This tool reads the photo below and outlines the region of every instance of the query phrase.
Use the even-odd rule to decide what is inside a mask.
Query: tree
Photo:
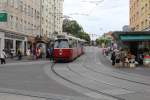
[[[103,43],[106,47],[107,46],[111,43],[112,39],[108,37],[103,37],[105,36],[101,37],[100,36],[97,40],[96,38],[96,42],[97,44],[102,46]]]
[[[80,32],[79,37],[80,38],[86,40],[88,42],[92,41],[91,40],[89,34],[85,32]]]
[[[84,31],[81,25],[80,26],[78,22],[74,20],[64,19],[63,24],[63,32],[66,32],[71,34],[76,37],[83,39],[89,42],[91,40],[89,34],[88,34],[85,32]]]

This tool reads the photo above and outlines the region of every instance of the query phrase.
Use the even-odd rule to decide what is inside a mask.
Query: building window
[[[145,23],[145,28],[149,27],[148,26],[148,20],[146,18]]]
[[[13,27],[13,16],[11,14],[10,19],[10,26],[12,30]]]
[[[34,11],[32,7],[31,11],[31,15],[33,18],[33,16]]]
[[[144,22],[141,22],[141,27],[143,30],[144,24]]]
[[[27,7],[25,3],[24,6],[24,13],[27,14]]]
[[[14,0],[10,0],[10,5],[14,7]]]
[[[17,31],[18,29],[18,17],[16,17],[16,21],[15,22]]]
[[[23,3],[24,2],[20,1],[20,11],[23,12]]]

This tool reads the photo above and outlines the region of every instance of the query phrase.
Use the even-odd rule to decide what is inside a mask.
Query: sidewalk
[[[110,56],[106,56],[102,55],[101,51],[99,54],[100,61],[106,66],[110,68],[111,68],[124,72],[138,74],[146,76],[150,76],[150,68],[148,67],[143,66],[145,65],[139,65],[136,67],[135,68],[121,67],[117,69],[111,65],[111,61]]]
[[[8,58],[6,60],[6,64],[15,63],[27,62],[40,61],[49,61],[49,59],[47,58],[40,59],[36,60],[37,59],[33,60],[35,59],[30,59],[26,56],[23,56],[21,60],[17,60],[19,59],[16,57],[12,58],[14,59]]]
[[[110,52],[107,56],[102,54],[101,54],[104,58],[105,56],[105,59],[111,63],[112,62],[111,57],[111,55]],[[142,68],[147,68],[143,65],[137,65],[135,68],[139,67]],[[127,68],[129,67],[124,67]],[[123,66],[122,68],[124,68]]]

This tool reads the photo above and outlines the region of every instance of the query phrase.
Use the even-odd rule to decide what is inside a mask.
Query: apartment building
[[[55,31],[59,33],[61,33],[62,29],[61,30],[62,23],[59,21],[63,19],[56,14],[54,13],[61,13],[56,11],[62,11],[63,2],[59,2],[63,0],[56,0],[58,1],[52,0],[1,0],[0,3],[0,13],[4,13],[3,12],[7,14],[7,21],[5,22],[0,22],[0,49],[1,51],[4,47],[7,50],[14,49],[15,51],[16,52],[18,48],[21,48],[23,53],[25,53],[27,48],[29,48],[33,41],[36,36],[40,36],[48,38],[52,37],[52,36]],[[57,7],[61,7],[61,8],[57,8]],[[59,4],[59,6],[56,5]],[[55,29],[56,26],[56,31]]]
[[[39,34],[40,18],[40,3],[36,1],[40,1],[38,0],[3,0],[3,1],[1,0],[0,5],[0,11],[6,13],[7,15],[7,21],[5,22],[0,22],[0,27],[1,41],[0,39],[1,49],[0,47],[1,51],[4,47],[7,50],[14,49],[16,53],[17,49],[21,49],[23,54],[24,53],[26,52],[28,38],[29,36],[33,36]]]
[[[139,31],[150,30],[150,11],[149,13],[150,7],[150,0],[130,0],[130,27],[135,31]]]
[[[62,14],[63,10],[63,4],[64,0],[54,0],[54,6],[55,4],[54,11],[54,20],[55,18],[54,23],[54,31],[57,32],[59,33],[57,34],[61,34],[62,33],[62,29],[63,17],[63,12]]]

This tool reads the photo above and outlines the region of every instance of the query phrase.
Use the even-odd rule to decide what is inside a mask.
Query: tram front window
[[[69,45],[67,40],[59,40],[55,41],[55,43],[54,48],[69,48]]]

